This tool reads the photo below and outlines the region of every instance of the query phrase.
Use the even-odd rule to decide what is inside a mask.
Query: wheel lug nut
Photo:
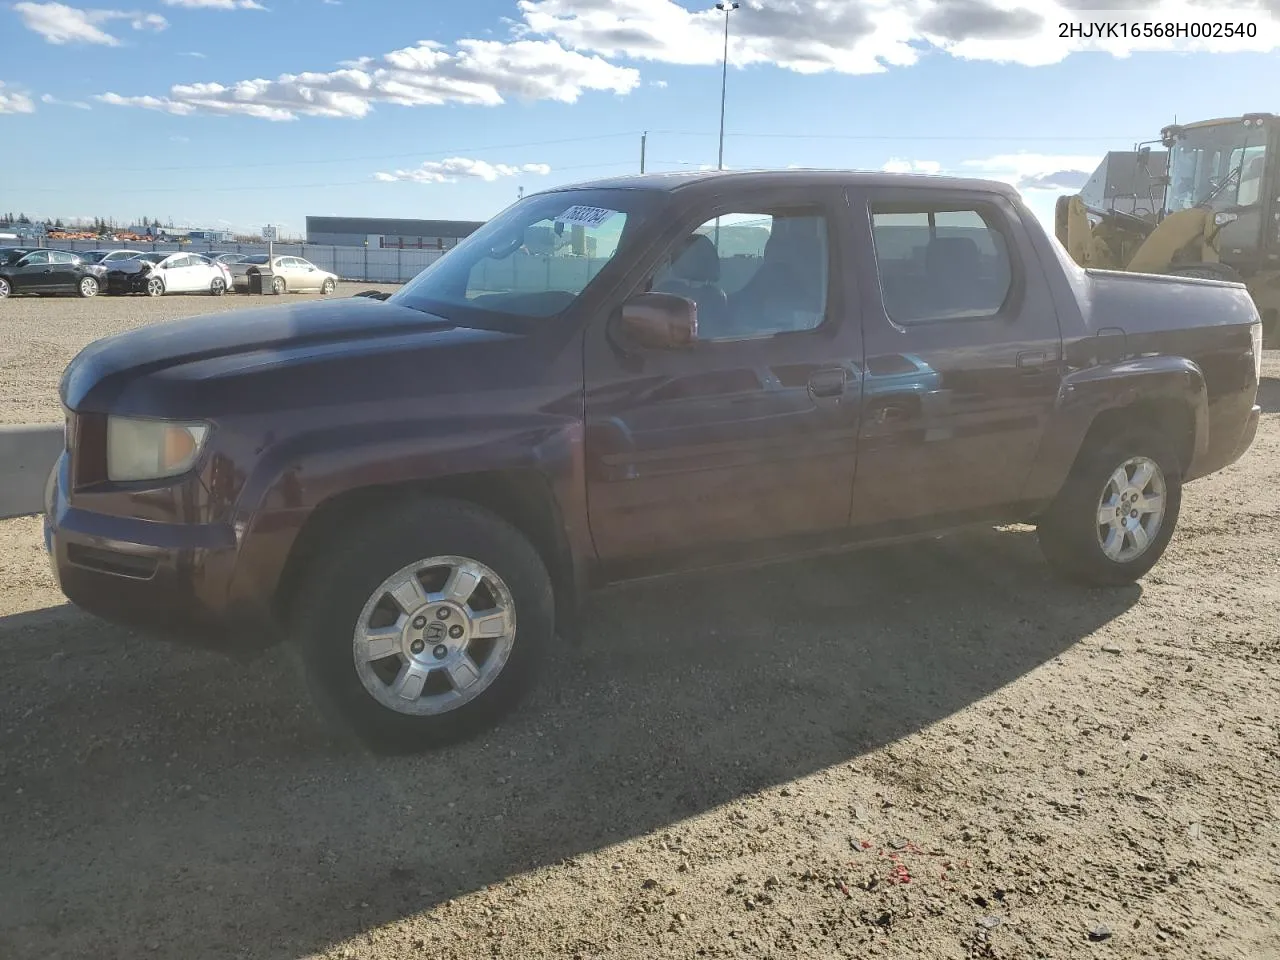
[[[420,654],[426,646],[421,640],[416,640],[411,645],[410,649],[415,654]]]
[[[455,624],[449,628],[449,636],[453,639],[458,639],[462,637],[464,632],[462,626]]]
[[[420,629],[426,625],[426,618],[423,616],[418,616],[413,619],[412,624],[415,629]]]
[[[448,652],[448,648],[443,644],[438,644],[433,650],[433,654],[436,659],[441,660],[447,656]]]
[[[442,620],[448,620],[452,612],[447,608],[443,607],[437,610],[436,615],[437,619]]]

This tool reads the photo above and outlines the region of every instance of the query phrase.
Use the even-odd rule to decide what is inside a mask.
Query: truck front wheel
[[[531,679],[555,628],[551,579],[538,552],[519,531],[491,513],[469,503],[436,500],[409,504],[358,522],[356,530],[332,543],[306,574],[292,606],[292,631],[319,703],[373,746],[401,750],[427,749],[463,739],[490,726],[516,704]]]
[[[1115,586],[1133,583],[1145,575],[1162,556],[1177,524],[1181,500],[1181,466],[1169,442],[1158,432],[1129,430],[1084,450],[1054,503],[1041,518],[1037,530],[1041,549],[1052,568],[1067,580],[1091,586]]]

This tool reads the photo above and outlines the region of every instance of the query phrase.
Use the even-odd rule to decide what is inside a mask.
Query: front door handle
[[[842,368],[832,368],[815,372],[811,377],[808,384],[809,393],[816,398],[833,397],[842,395],[845,390],[847,379],[846,371]]]

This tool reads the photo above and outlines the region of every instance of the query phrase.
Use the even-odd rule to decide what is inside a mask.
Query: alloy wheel
[[[1164,519],[1167,489],[1163,472],[1155,461],[1145,457],[1133,457],[1118,466],[1106,482],[1097,509],[1097,537],[1104,554],[1115,563],[1127,563],[1142,555],[1156,538]]]
[[[441,555],[409,564],[388,577],[370,596],[360,614],[353,635],[352,652],[357,674],[365,690],[382,706],[397,713],[415,716],[440,715],[457,709],[483,693],[499,676],[511,655],[516,633],[515,606],[510,589],[492,569],[470,558]]]

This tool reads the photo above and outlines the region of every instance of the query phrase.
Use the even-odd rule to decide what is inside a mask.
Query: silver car
[[[246,291],[250,289],[250,277],[256,273],[262,276],[263,292],[270,291],[277,294],[296,292],[319,292],[328,296],[336,290],[339,279],[337,275],[319,268],[301,257],[278,255],[271,258],[264,254],[250,256],[229,265],[236,291]]]

